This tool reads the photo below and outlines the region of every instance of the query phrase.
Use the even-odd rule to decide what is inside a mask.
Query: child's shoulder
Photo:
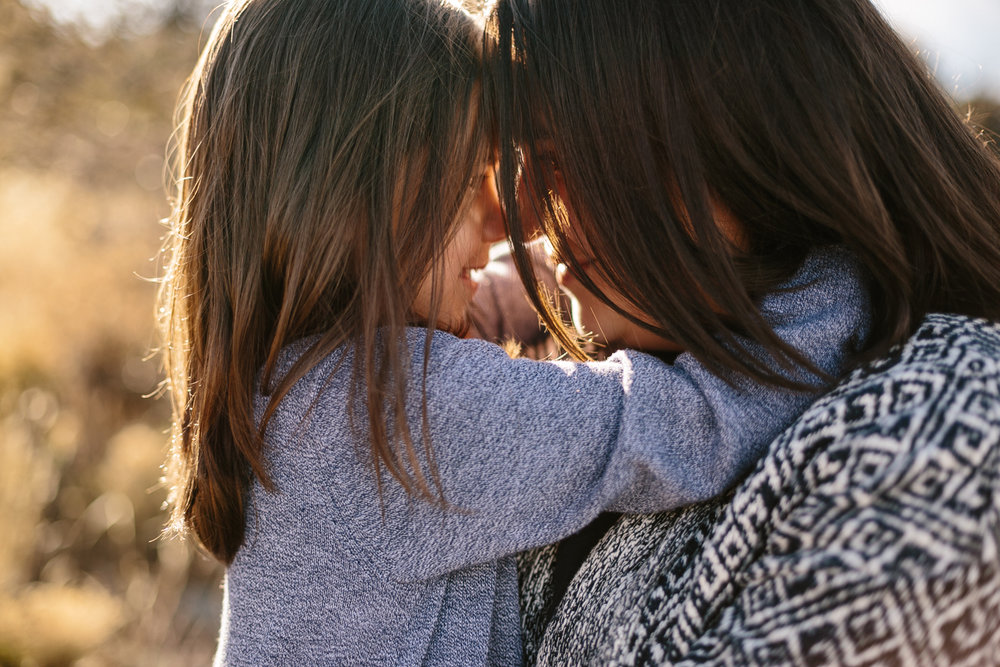
[[[430,369],[444,365],[467,364],[479,367],[489,366],[510,358],[499,345],[480,339],[464,339],[443,331],[407,326],[400,341],[403,353],[409,356],[413,370],[421,369],[426,359]],[[356,341],[348,341],[321,357],[306,370],[295,384],[306,386],[325,385],[338,376],[349,376],[354,365],[354,358],[359,346]],[[315,335],[296,340],[285,346],[279,353],[272,376],[272,386],[295,369],[295,365],[321,342],[321,336]],[[376,346],[376,354],[383,353],[385,348]],[[377,340],[383,336],[380,331]]]

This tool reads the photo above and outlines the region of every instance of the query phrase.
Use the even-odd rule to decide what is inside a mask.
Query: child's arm
[[[659,511],[707,498],[727,490],[759,457],[767,445],[811,402],[816,393],[795,393],[751,383],[737,391],[685,353],[672,366],[637,352],[618,352],[606,362],[581,365],[510,360],[502,351],[482,342],[435,334],[426,386],[431,437],[446,497],[455,510],[443,511],[426,502],[408,500],[402,493],[385,493],[388,546],[398,577],[425,578],[558,540],[586,525],[603,509],[633,512]],[[777,324],[776,331],[831,375],[839,375],[849,354],[865,336],[869,307],[859,276],[851,270],[819,271],[819,276],[807,289],[768,297],[762,307],[790,314]],[[422,348],[423,336],[415,332],[410,349]],[[410,424],[420,425],[419,410],[411,412]]]
[[[402,577],[424,578],[561,539],[586,525],[603,509],[637,512],[659,511],[709,498],[727,489],[759,456],[764,448],[811,398],[757,387],[753,393],[736,393],[690,358],[682,358],[672,367],[642,353],[622,352],[598,364],[544,364],[512,359],[485,343],[448,339],[436,344],[431,363],[444,366],[428,378],[428,406],[431,438],[447,500],[455,509],[443,511],[423,501],[411,501],[395,490],[385,493],[388,545]],[[420,424],[419,412],[413,412],[409,423]]]

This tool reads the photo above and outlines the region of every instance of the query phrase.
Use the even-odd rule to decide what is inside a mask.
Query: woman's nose
[[[480,202],[483,219],[483,241],[487,243],[494,243],[507,237],[496,185],[496,175],[494,170],[490,169],[483,180],[482,189],[480,193]]]

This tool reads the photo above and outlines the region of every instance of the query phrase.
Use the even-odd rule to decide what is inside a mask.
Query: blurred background
[[[155,356],[154,303],[157,256],[168,208],[164,185],[164,162],[177,94],[211,26],[215,0],[0,0],[0,536],[0,665],[186,665],[211,662],[221,602],[221,568],[182,541],[160,539],[165,491],[158,485],[169,416],[166,401],[152,399],[161,376]],[[1000,2],[993,0],[881,0],[880,7],[933,68],[961,114],[988,131],[1000,133]]]

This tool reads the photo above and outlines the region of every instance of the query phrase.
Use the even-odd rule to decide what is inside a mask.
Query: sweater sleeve
[[[668,364],[634,351],[616,353],[607,362],[580,364],[511,360],[499,349],[479,341],[463,341],[435,333],[427,390],[429,434],[449,509],[386,492],[387,548],[398,577],[423,579],[558,540],[582,528],[605,509],[641,512],[661,511],[714,496],[732,484],[790,417],[772,413],[771,402],[780,410],[798,412],[805,405],[792,405],[787,395],[770,402],[758,392],[736,392],[696,364]],[[420,425],[420,412],[414,408],[409,417],[411,425]]]
[[[396,576],[407,579],[427,578],[558,540],[584,527],[602,511],[657,512],[706,499],[725,491],[761,456],[767,446],[817,396],[745,382],[729,385],[688,354],[681,354],[673,365],[634,351],[620,351],[604,362],[580,364],[512,359],[490,343],[434,334],[426,386],[429,433],[449,510],[399,494],[386,494],[387,547]],[[818,367],[836,377],[867,332],[869,305],[860,275],[845,255],[815,257],[800,277],[807,287],[767,297],[761,308],[772,315],[777,333],[812,359]],[[413,331],[410,349],[423,349],[423,334]],[[411,425],[421,424],[417,398],[409,415]],[[413,378],[424,360],[416,355]]]

